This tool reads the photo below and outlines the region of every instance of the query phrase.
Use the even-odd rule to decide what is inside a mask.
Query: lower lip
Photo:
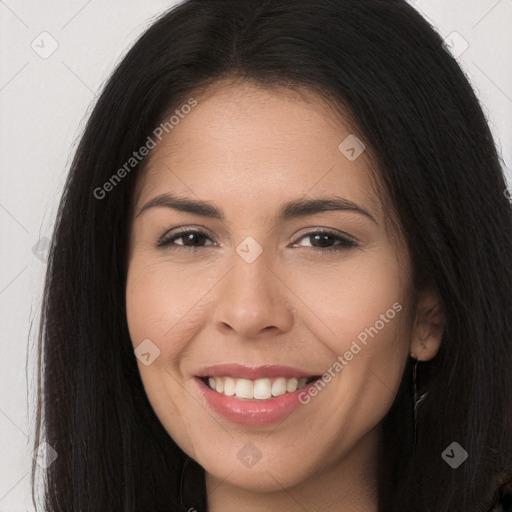
[[[313,386],[316,381],[310,383],[299,390],[266,400],[245,400],[227,396],[213,390],[199,378],[195,378],[200,392],[209,406],[217,413],[231,421],[237,423],[252,426],[267,425],[280,420],[288,415],[303,404],[299,401],[299,394],[306,392],[309,386]]]

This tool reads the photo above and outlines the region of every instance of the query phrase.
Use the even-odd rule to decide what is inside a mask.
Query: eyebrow
[[[339,196],[331,196],[327,197],[310,199],[301,198],[290,201],[282,205],[278,213],[278,219],[283,221],[328,211],[347,211],[361,214],[378,224],[374,217],[368,212],[355,203]],[[200,200],[195,200],[169,193],[165,193],[155,197],[145,204],[140,210],[136,217],[140,216],[143,212],[151,208],[158,207],[165,207],[174,209],[180,211],[220,220],[225,221],[225,216],[223,210],[212,203]]]

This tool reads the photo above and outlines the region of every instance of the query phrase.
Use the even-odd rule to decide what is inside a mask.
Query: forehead
[[[340,144],[354,136],[354,130],[348,121],[342,120],[337,110],[323,98],[310,91],[279,88],[269,89],[250,84],[226,84],[221,83],[196,96],[197,105],[174,126],[153,149],[141,180],[139,198],[171,190],[217,201],[221,204],[239,201],[241,206],[258,205],[262,211],[265,206],[306,195],[317,196],[335,193],[355,202],[363,202],[379,216],[381,202],[375,191],[368,152],[364,150],[356,160],[350,160],[339,148]]]

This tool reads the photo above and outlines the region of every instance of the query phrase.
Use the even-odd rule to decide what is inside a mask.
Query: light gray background
[[[46,249],[68,165],[97,93],[117,63],[136,39],[151,23],[152,18],[176,3],[170,1],[100,0],[44,1],[0,0],[0,106],[1,110],[0,127],[0,306],[1,310],[0,373],[0,512],[33,510],[29,497],[29,477],[34,411],[35,342],[41,297]],[[410,0],[445,37],[455,31],[470,45],[458,58],[482,102],[507,169],[512,169],[512,0]],[[59,46],[48,58],[42,58],[55,44]],[[25,365],[30,346],[28,373]],[[453,51],[461,51],[458,42]],[[511,184],[512,175],[506,170]]]

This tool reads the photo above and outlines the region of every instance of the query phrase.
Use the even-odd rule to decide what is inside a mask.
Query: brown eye
[[[187,231],[182,231],[172,234],[166,234],[161,237],[157,243],[157,247],[166,247],[177,248],[192,249],[192,250],[203,247],[201,244],[208,240],[212,240],[206,233],[196,230],[185,230]],[[182,243],[174,243],[179,240],[182,240]]]
[[[357,243],[337,233],[329,231],[319,230],[302,235],[299,240],[306,239],[311,239],[310,247],[321,252],[331,252],[345,250],[359,245]],[[335,241],[339,242],[334,245],[330,245]]]

